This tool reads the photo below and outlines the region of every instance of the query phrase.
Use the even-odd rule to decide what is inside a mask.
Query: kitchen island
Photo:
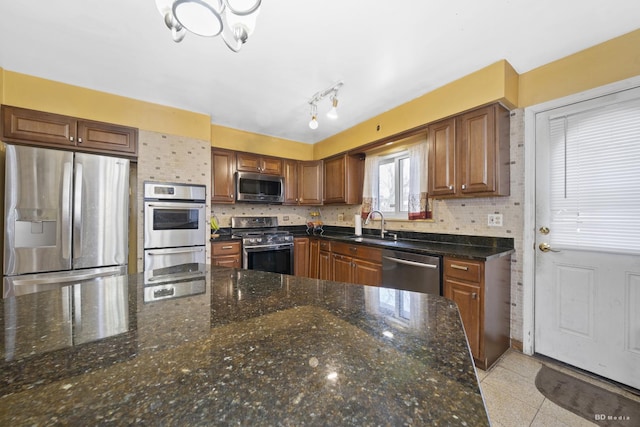
[[[194,272],[156,276],[151,284],[142,274],[98,279],[4,300],[0,316],[3,327],[0,397],[0,425],[93,425],[97,424],[194,425],[489,425],[473,363],[455,303],[439,296],[222,267],[196,268]]]

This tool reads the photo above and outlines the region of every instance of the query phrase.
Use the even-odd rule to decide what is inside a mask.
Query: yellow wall
[[[31,76],[2,69],[2,89],[0,93],[2,103],[15,106],[89,119],[131,126],[147,130],[184,136],[204,140],[210,140],[210,116],[106,93]]]
[[[484,104],[499,101],[511,108],[518,107],[522,108],[640,75],[640,29],[519,75],[506,60],[502,60],[361,123],[334,136],[312,145],[210,124],[208,115],[163,106],[0,69],[0,101],[5,104],[132,126],[147,130],[184,136],[211,141],[212,146],[304,160],[324,158]]]
[[[519,107],[525,107],[548,101],[640,75],[640,29],[568,56],[525,73],[520,76],[519,94]]]
[[[240,151],[243,151],[288,158],[299,160],[313,160],[313,145],[244,131],[217,125],[211,125],[211,136],[212,146]]]
[[[502,102],[509,107],[515,107],[518,102],[518,96],[517,85],[518,75],[507,61],[502,60],[430,92],[368,120],[314,145],[314,157],[318,159],[388,137],[409,129],[485,104],[498,101]]]

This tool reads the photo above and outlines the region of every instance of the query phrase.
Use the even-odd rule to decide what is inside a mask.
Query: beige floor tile
[[[488,374],[488,372],[480,369],[478,368],[476,368],[477,376],[479,381],[482,381]]]
[[[532,422],[537,412],[537,408],[526,403],[512,396],[509,392],[502,389],[497,386],[483,383],[482,389],[489,416],[492,426],[516,427],[527,426]]]
[[[499,366],[510,370],[517,373],[523,377],[531,379],[535,381],[535,378],[542,365],[540,361],[535,358],[513,350],[509,350],[502,358],[499,362]]]
[[[568,426],[573,427],[593,426],[597,424],[579,416],[557,405],[548,399],[545,399],[539,410],[538,416],[543,416],[547,418],[553,418],[558,420]]]
[[[508,369],[503,368],[501,364],[494,367],[482,381],[480,386],[490,385],[503,392],[537,409],[542,404],[544,397],[537,389],[533,380],[529,378],[520,375]]]

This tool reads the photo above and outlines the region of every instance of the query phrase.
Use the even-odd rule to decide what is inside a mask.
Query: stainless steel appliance
[[[293,235],[286,231],[278,231],[277,217],[232,217],[231,222],[231,231],[233,236],[242,239],[243,255],[243,268],[285,274],[293,274],[293,256],[294,250]]]
[[[407,252],[385,249],[382,252],[383,261],[382,270],[382,286],[391,288],[433,294],[442,295],[441,276],[441,257],[411,253]]]
[[[144,271],[148,271],[183,264],[199,263],[203,265],[206,261],[206,238],[209,232],[206,222],[206,187],[201,185],[149,182],[144,182]]]
[[[244,172],[236,172],[236,200],[239,201],[251,202],[272,203],[274,204],[283,203],[284,199],[284,178],[281,176],[268,175],[256,173]]]
[[[14,292],[14,287],[23,284],[36,292],[48,283],[66,283],[89,278],[127,273],[128,231],[129,161],[125,159],[82,153],[24,146],[5,145],[4,256],[4,267],[3,294],[7,296]]]

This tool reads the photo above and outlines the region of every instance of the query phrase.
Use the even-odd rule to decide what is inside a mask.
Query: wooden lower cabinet
[[[212,252],[211,264],[215,266],[229,267],[238,268],[242,268],[241,249],[241,241],[234,241],[232,242],[226,241],[224,242],[216,242],[211,244]]]
[[[363,245],[355,245],[339,242],[333,242],[331,252],[331,267],[333,271],[333,276],[332,280],[351,283],[374,286],[380,286],[382,279],[382,251],[377,248],[368,247]]]
[[[318,269],[318,278],[322,280],[333,280],[333,273],[331,259],[331,242],[327,241],[319,241]]]
[[[310,238],[309,249],[309,272],[308,277],[313,278],[319,278],[319,249],[320,251],[319,240],[316,238]]]
[[[510,255],[484,261],[444,257],[444,296],[456,302],[476,366],[486,371],[510,346],[510,311],[511,307],[510,294]]]
[[[310,243],[308,237],[295,237],[294,240],[294,275],[304,277],[309,277],[310,253]]]

